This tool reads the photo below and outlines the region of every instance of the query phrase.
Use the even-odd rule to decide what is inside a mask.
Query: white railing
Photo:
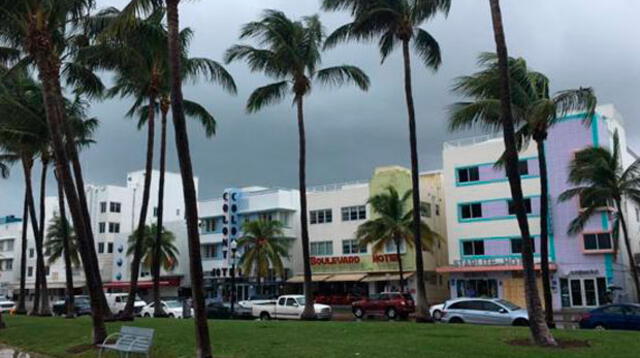
[[[502,138],[502,133],[495,133],[493,134],[470,137],[452,140],[444,142],[443,147],[446,149],[452,147],[461,147],[473,145],[489,141],[490,140]]]
[[[353,181],[350,181],[339,183],[326,184],[308,187],[306,192],[322,192],[337,191],[342,189],[346,186],[359,185],[364,184],[368,184],[368,180],[357,180]]]

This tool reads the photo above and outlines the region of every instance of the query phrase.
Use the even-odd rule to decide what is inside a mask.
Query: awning
[[[333,275],[323,274],[319,274],[317,275],[312,275],[312,282],[321,282],[325,281],[330,277]],[[287,280],[287,283],[303,283],[304,281],[304,275],[297,275]]]
[[[336,274],[327,279],[326,282],[343,282],[347,281],[354,282],[360,281],[368,275],[365,274]]]
[[[123,281],[121,282],[111,282],[103,284],[103,288],[107,289],[122,288],[129,288],[131,284],[129,281]],[[177,282],[173,280],[162,280],[158,283],[160,287],[179,287],[179,279]],[[138,281],[138,288],[144,289],[153,288],[153,281]]]
[[[361,282],[366,282],[389,281],[400,281],[400,273],[386,273],[370,274],[365,277]],[[406,280],[413,276],[415,272],[408,272],[403,274],[403,279]]]
[[[511,271],[523,271],[523,267],[520,265],[492,265],[488,266],[448,266],[435,268],[437,273],[456,273],[479,272],[488,272]],[[549,266],[550,270],[554,271],[558,269],[556,264],[550,264]],[[540,271],[540,265],[536,263],[535,270]]]

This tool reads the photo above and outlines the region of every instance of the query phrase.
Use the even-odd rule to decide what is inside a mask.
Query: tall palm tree
[[[84,270],[91,299],[93,326],[93,343],[100,343],[106,338],[106,330],[103,320],[103,313],[106,307],[98,263],[85,194],[81,167],[76,148],[70,143],[65,144],[63,138],[65,133],[70,137],[70,129],[65,120],[65,112],[63,106],[61,83],[61,71],[67,70],[68,75],[79,68],[66,66],[61,70],[62,56],[70,42],[66,31],[77,28],[75,24],[94,6],[94,0],[63,0],[51,1],[29,0],[20,1],[0,0],[0,34],[4,41],[28,56],[28,62],[34,63],[43,86],[43,96],[54,155],[57,163],[74,224],[78,231]],[[71,159],[73,174],[69,166]]]
[[[529,229],[524,203],[521,181],[518,169],[518,153],[515,134],[515,127],[511,96],[511,88],[508,56],[499,0],[490,0],[490,4],[497,57],[498,57],[497,66],[500,76],[499,86],[500,90],[500,116],[502,124],[505,147],[505,167],[511,190],[511,194],[522,239],[522,262],[524,274],[525,297],[527,305],[531,333],[536,344],[543,345],[556,346],[557,344],[546,324],[544,314],[537,289],[533,255],[533,242]]]
[[[49,264],[52,264],[62,258],[65,266],[65,280],[66,284],[65,301],[66,305],[65,309],[66,313],[65,318],[74,318],[74,304],[73,267],[79,267],[81,263],[78,251],[77,238],[73,229],[69,224],[66,218],[64,199],[64,193],[60,181],[58,181],[58,192],[59,210],[58,214],[52,218],[48,229],[45,245],[46,250],[50,253]]]
[[[141,263],[144,268],[151,268],[153,264],[156,248],[159,248],[161,260],[160,261],[162,267],[166,270],[172,270],[177,266],[179,251],[175,244],[175,235],[170,231],[165,228],[161,231],[161,239],[159,247],[156,244],[156,233],[159,231],[157,225],[153,224],[144,227],[143,238],[143,257]],[[129,236],[129,244],[127,252],[127,256],[133,256],[135,251],[135,245],[137,242],[138,233]]]
[[[402,249],[404,245],[414,247],[413,212],[412,205],[409,200],[412,196],[412,190],[408,190],[401,196],[394,187],[389,186],[385,192],[370,197],[368,203],[377,217],[369,220],[359,226],[356,232],[356,237],[362,247],[373,243],[373,252],[379,252],[391,244],[395,247],[398,260],[398,267],[400,278],[400,291],[405,293],[405,284],[402,256]],[[440,240],[440,236],[431,230],[427,223],[420,220],[421,236],[420,241],[425,250],[431,251],[436,240]],[[416,250],[416,256],[422,253]]]
[[[550,95],[548,78],[541,73],[529,70],[524,59],[509,58],[512,101],[514,119],[519,127],[516,132],[516,143],[518,150],[522,150],[531,139],[535,142],[538,154],[541,194],[540,221],[540,248],[545,316],[547,323],[550,327],[554,326],[552,298],[550,282],[548,232],[549,228],[549,195],[545,145],[550,128],[570,112],[585,111],[585,118],[592,118],[597,101],[593,89],[583,88],[561,91],[554,96]],[[449,129],[453,131],[475,127],[479,127],[492,132],[499,132],[502,127],[500,116],[499,74],[497,70],[497,59],[495,54],[484,53],[480,57],[480,63],[485,69],[470,76],[463,76],[457,79],[454,90],[458,93],[472,98],[472,101],[458,102],[450,107]],[[504,164],[500,160],[497,164]]]
[[[257,293],[261,294],[261,279],[268,276],[270,267],[274,270],[277,275],[284,276],[284,267],[282,259],[288,257],[288,252],[290,244],[290,240],[284,237],[283,226],[282,222],[275,220],[271,220],[259,219],[261,220],[247,221],[242,226],[243,235],[238,241],[238,249],[242,252],[239,263],[245,276],[256,275],[257,289]]]
[[[303,251],[305,308],[302,315],[303,319],[313,319],[314,315],[311,287],[311,269],[309,259],[309,246],[306,193],[306,139],[304,125],[304,97],[310,93],[313,80],[319,84],[336,86],[353,83],[363,90],[367,90],[369,86],[369,77],[356,66],[346,65],[318,69],[321,59],[321,48],[326,35],[317,15],[305,17],[300,21],[294,21],[286,17],[284,13],[274,10],[265,10],[260,20],[244,25],[241,31],[240,39],[255,38],[264,48],[258,48],[247,45],[235,45],[228,49],[226,55],[227,63],[237,60],[246,61],[252,71],[261,72],[278,81],[255,90],[248,99],[247,108],[248,112],[256,112],[268,105],[279,103],[289,94],[293,95],[293,101],[296,105],[299,137],[299,179],[302,247]]]
[[[559,201],[565,201],[575,198],[579,198],[584,208],[570,224],[568,232],[571,236],[581,232],[590,218],[603,206],[616,208],[612,232],[614,243],[614,249],[617,253],[619,246],[618,241],[620,229],[622,229],[623,237],[636,292],[636,297],[640,297],[640,283],[637,270],[637,264],[633,255],[627,226],[622,203],[625,198],[637,204],[640,204],[640,159],[636,161],[626,169],[623,168],[618,133],[616,132],[613,139],[613,149],[598,147],[589,147],[577,152],[569,165],[569,182],[577,187],[564,191],[559,197]]]
[[[447,15],[451,4],[451,0],[379,0],[375,1],[361,0],[322,0],[322,7],[329,11],[344,10],[350,11],[354,21],[338,28],[327,39],[326,46],[331,47],[341,42],[352,40],[365,41],[377,39],[382,61],[383,63],[399,43],[402,47],[403,59],[405,93],[408,116],[413,195],[412,204],[414,208],[420,208],[419,177],[419,165],[417,147],[416,117],[414,105],[411,72],[411,45],[425,67],[436,71],[441,63],[441,53],[439,45],[435,38],[419,26],[439,13]],[[417,254],[415,257],[417,290],[416,322],[433,322],[429,314],[424,275],[424,267],[420,237],[421,220],[419,210],[414,210],[413,218],[414,242]]]

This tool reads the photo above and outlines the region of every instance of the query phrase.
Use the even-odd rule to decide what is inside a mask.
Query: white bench
[[[97,345],[100,349],[98,357],[101,358],[105,351],[117,351],[120,357],[128,357],[133,354],[142,355],[149,357],[153,339],[154,331],[153,329],[124,326],[120,328],[120,332],[109,335],[101,345]],[[115,343],[109,345],[107,342],[116,337],[118,337]]]

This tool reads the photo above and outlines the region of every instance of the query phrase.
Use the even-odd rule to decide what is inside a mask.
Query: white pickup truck
[[[279,319],[290,319],[299,320],[304,309],[305,303],[305,297],[302,295],[285,295],[280,297],[275,301],[257,304],[253,304],[252,309],[252,315],[262,320]],[[332,310],[330,306],[322,304],[314,304],[314,307],[316,319],[325,320],[331,319],[332,315]]]

